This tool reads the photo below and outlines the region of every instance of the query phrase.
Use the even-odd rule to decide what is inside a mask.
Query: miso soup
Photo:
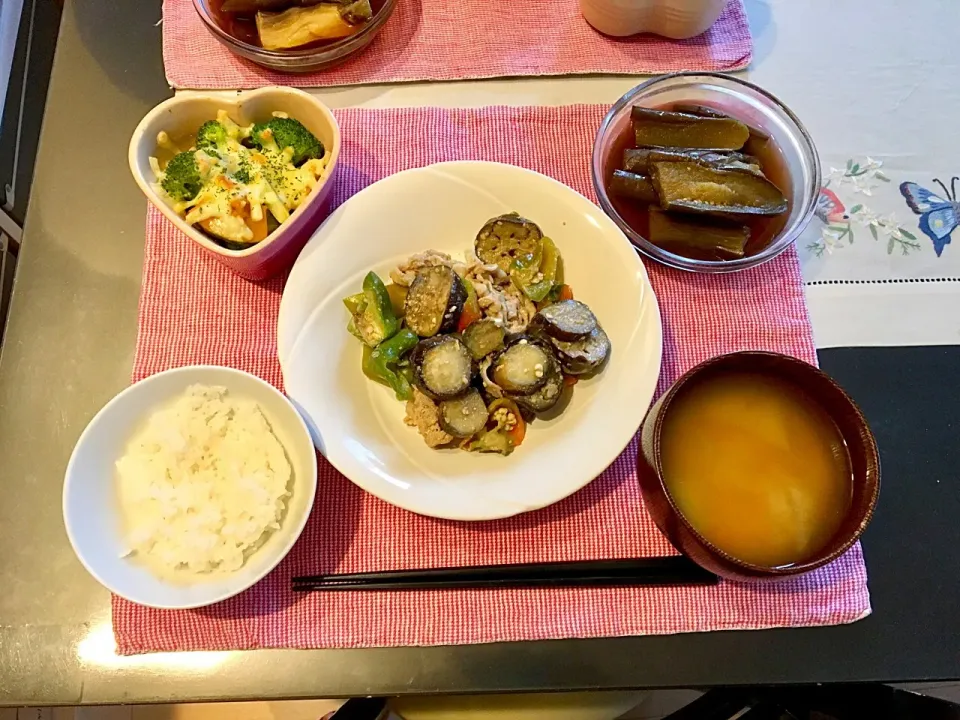
[[[711,376],[683,390],[671,403],[662,425],[661,448],[663,479],[673,500],[694,529],[717,548],[742,561],[765,567],[786,566],[811,559],[830,542],[848,511],[852,500],[852,469],[844,438],[830,416],[798,387],[785,380],[750,372],[733,372]]]

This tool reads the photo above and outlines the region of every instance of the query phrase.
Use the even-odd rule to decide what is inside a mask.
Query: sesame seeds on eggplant
[[[445,400],[455,398],[468,390],[475,376],[475,369],[473,359],[469,351],[457,336],[450,335],[432,337],[421,341],[412,352],[411,361],[414,371],[415,384],[427,395],[435,400]]]
[[[443,266],[434,266],[419,270],[408,291],[404,303],[404,316],[407,326],[421,337],[430,337],[455,330],[466,299],[467,293],[462,281],[451,268]]]

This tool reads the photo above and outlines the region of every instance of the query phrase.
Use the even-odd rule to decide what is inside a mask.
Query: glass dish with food
[[[651,80],[630,91],[613,106],[601,125],[593,148],[592,177],[602,208],[644,254],[676,268],[704,272],[728,272],[755,266],[778,255],[795,241],[813,215],[821,179],[818,156],[811,137],[793,113],[771,94],[749,83],[725,75],[706,73],[681,73]]]
[[[406,402],[406,424],[417,429],[427,445],[509,455],[523,442],[527,424],[540,414],[558,414],[580,376],[601,372],[611,351],[611,342],[590,307],[574,299],[572,289],[564,283],[562,256],[556,244],[533,222],[513,213],[492,218],[480,229],[473,246],[462,259],[434,250],[417,253],[392,270],[387,283],[374,272],[367,273],[359,292],[344,299],[349,315],[347,330],[363,343],[362,372],[369,378],[392,388],[398,400]]]
[[[255,63],[280,71],[301,72],[323,69],[343,61],[369,44],[392,14],[396,0],[193,0],[194,6],[204,24],[217,40],[233,52]]]

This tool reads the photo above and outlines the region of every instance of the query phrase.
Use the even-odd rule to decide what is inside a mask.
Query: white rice
[[[205,573],[238,570],[253,551],[280,527],[293,473],[283,448],[255,402],[230,397],[226,388],[193,385],[171,405],[151,415],[145,428],[134,436],[124,456],[117,463],[120,502],[126,522],[130,551],[156,570],[166,573]]]

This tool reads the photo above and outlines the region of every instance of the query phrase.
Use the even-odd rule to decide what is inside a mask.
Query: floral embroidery
[[[879,242],[882,236],[886,241],[887,254],[892,254],[894,250],[899,248],[903,256],[921,248],[916,236],[901,225],[894,214],[880,215],[859,201],[847,210],[835,191],[829,188],[833,183],[837,189],[848,185],[854,193],[871,196],[878,183],[889,183],[890,179],[881,170],[882,162],[868,157],[861,163],[849,158],[844,169],[830,168],[827,181],[822,188],[815,213],[824,223],[820,239],[807,245],[807,249],[818,257],[843,247],[845,240],[847,245],[852,245],[855,239],[854,226],[868,229],[873,239]]]

